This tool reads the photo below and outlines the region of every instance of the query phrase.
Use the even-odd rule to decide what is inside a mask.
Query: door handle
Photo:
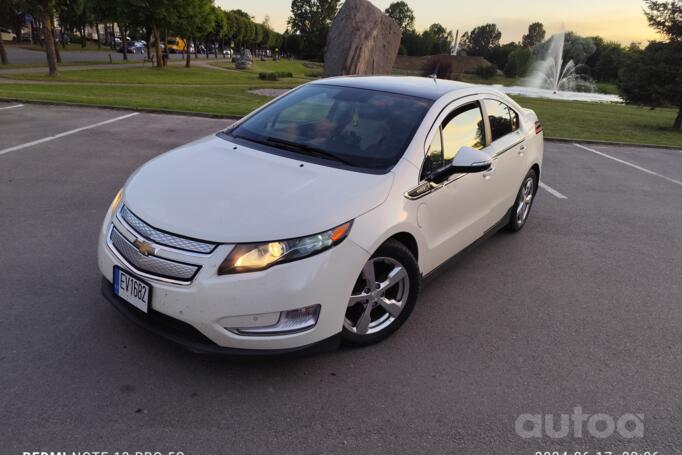
[[[482,175],[485,180],[489,180],[492,176],[496,169],[494,165],[492,165],[491,168],[486,171],[483,172]]]
[[[518,155],[522,157],[525,155],[525,151],[527,150],[527,146],[524,144],[522,145],[521,145],[518,151]]]

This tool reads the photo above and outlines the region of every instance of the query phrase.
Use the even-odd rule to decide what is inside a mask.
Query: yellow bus
[[[168,36],[166,40],[166,47],[169,53],[176,53],[183,52],[187,50],[187,44],[185,40],[179,37],[175,36]]]

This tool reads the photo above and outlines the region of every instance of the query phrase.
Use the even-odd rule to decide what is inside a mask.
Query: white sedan
[[[161,155],[135,171],[115,199],[102,225],[97,262],[104,277],[102,292],[120,311],[150,330],[196,351],[235,354],[284,353],[332,344],[367,345],[382,340],[400,328],[417,304],[421,279],[475,241],[503,227],[512,232],[520,231],[527,221],[539,181],[543,156],[543,130],[535,114],[492,88],[426,78],[384,77],[342,77],[311,82],[282,96],[219,133]]]

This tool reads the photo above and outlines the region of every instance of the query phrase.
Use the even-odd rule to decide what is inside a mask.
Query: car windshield
[[[343,163],[350,166],[375,170],[389,169],[400,159],[432,103],[430,100],[409,96],[378,91],[321,84],[310,84],[295,91],[270,105],[227,133],[234,137],[279,148]]]

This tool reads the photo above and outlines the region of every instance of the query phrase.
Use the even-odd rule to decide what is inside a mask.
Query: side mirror
[[[482,151],[467,146],[463,146],[459,150],[452,163],[433,173],[431,177],[431,181],[437,184],[444,183],[451,175],[462,173],[477,173],[486,171],[490,169],[492,165],[492,160],[488,154]]]

